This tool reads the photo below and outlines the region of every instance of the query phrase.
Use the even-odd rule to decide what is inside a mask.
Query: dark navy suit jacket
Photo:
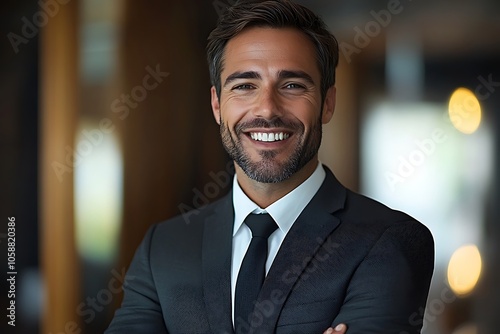
[[[432,235],[426,227],[408,215],[391,209],[375,201],[344,188],[326,167],[327,175],[320,189],[298,218],[285,238],[264,282],[256,307],[255,316],[251,325],[237,320],[236,326],[242,326],[253,333],[321,333],[333,324],[343,322],[348,325],[347,334],[388,333],[419,333],[434,265],[434,247]],[[151,227],[137,251],[128,271],[124,286],[124,299],[106,333],[155,333],[233,333],[230,288],[232,237],[234,215],[231,191],[227,196],[190,215],[189,221],[180,216]]]

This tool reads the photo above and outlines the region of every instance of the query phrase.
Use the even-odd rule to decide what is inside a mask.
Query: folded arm
[[[400,334],[419,333],[422,326],[422,311],[425,307],[434,265],[434,245],[432,236],[426,227],[415,221],[391,225],[379,239],[359,266],[351,279],[343,305],[333,324],[344,323],[348,325],[348,334],[367,333],[394,333]]]

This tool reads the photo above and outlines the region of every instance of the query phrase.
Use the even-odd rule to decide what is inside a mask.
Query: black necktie
[[[252,230],[252,239],[244,258],[238,275],[235,292],[235,305],[234,320],[236,333],[238,333],[239,324],[245,323],[248,324],[252,322],[249,317],[253,311],[254,305],[264,281],[265,275],[265,268],[268,252],[268,237],[277,229],[277,225],[269,214],[250,214],[245,221],[246,225]]]

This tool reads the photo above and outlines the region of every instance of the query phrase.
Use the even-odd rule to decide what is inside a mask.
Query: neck
[[[304,167],[287,179],[278,183],[264,183],[258,182],[248,177],[240,167],[235,163],[235,168],[239,185],[246,195],[261,208],[266,208],[270,205],[286,195],[310,177],[316,169],[318,162],[317,156],[310,160]]]

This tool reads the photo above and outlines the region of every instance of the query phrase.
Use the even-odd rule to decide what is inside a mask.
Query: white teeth
[[[289,134],[281,132],[279,133],[262,133],[258,132],[260,133],[250,133],[250,135],[253,140],[267,142],[271,142],[284,140],[288,138],[289,138]]]

